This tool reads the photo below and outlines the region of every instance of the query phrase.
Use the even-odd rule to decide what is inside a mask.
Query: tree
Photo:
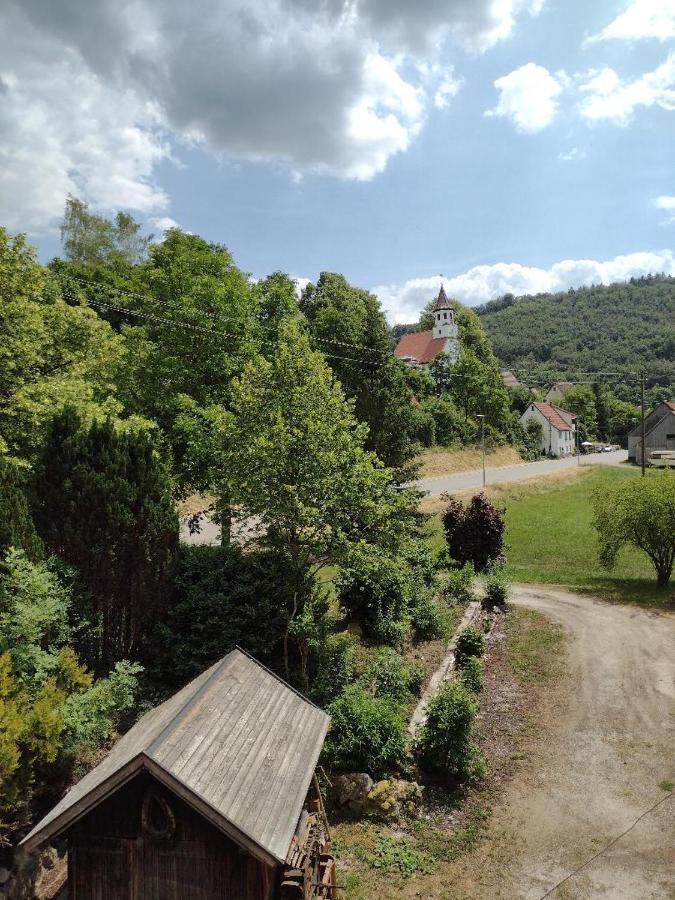
[[[31,460],[42,442],[49,419],[68,404],[74,404],[87,416],[106,412],[113,413],[121,409],[114,399],[116,378],[124,354],[121,339],[91,311],[79,305],[70,305],[64,301],[49,274],[36,260],[35,253],[22,236],[12,238],[0,227],[0,331],[3,337],[0,347],[0,452],[4,450],[17,457]]]
[[[289,671],[289,645],[293,623],[310,610],[317,588],[316,575],[323,566],[341,563],[357,541],[375,542],[393,551],[408,532],[414,501],[408,491],[397,491],[391,482],[391,473],[364,445],[367,427],[355,419],[352,404],[347,401],[320,353],[312,350],[298,323],[290,322],[283,326],[277,354],[270,360],[256,358],[233,385],[232,422],[225,439],[224,472],[232,501],[241,506],[242,514],[258,517],[264,536],[258,540],[275,554],[283,568],[288,593],[285,663]],[[303,671],[307,663],[303,637],[297,640]]]
[[[600,563],[611,572],[615,564],[618,553],[625,544],[632,545],[646,553],[655,569],[658,586],[666,586],[670,579],[675,558],[675,477],[672,472],[665,470],[661,472],[650,472],[646,477],[630,478],[599,489],[593,494],[594,524],[598,534]]]
[[[30,801],[35,786],[59,796],[68,779],[69,770],[77,754],[86,748],[96,748],[112,734],[122,715],[133,707],[139,667],[120,662],[106,678],[97,681],[82,667],[70,646],[71,630],[69,625],[71,597],[48,562],[31,563],[22,552],[9,550],[0,561],[0,844],[11,838],[13,832],[30,821]],[[46,764],[50,764],[48,780],[42,773]]]
[[[0,454],[0,554],[4,554],[10,547],[24,550],[31,559],[38,559],[42,554],[42,545],[32,520],[25,490],[24,478],[18,466],[10,460]]]
[[[370,427],[364,445],[376,453],[385,464],[395,468],[402,467],[415,453],[416,425],[405,366],[394,358],[387,323],[377,298],[368,292],[351,286],[342,275],[323,272],[315,284],[307,284],[302,295],[299,308],[307,320],[314,348],[325,354],[327,362],[340,382],[346,395],[354,400],[356,417]]]
[[[463,350],[457,363],[449,374],[447,386],[448,394],[464,415],[465,421],[479,414],[486,415],[485,423],[500,431],[505,431],[509,426],[509,394],[504,386],[497,366],[482,362],[472,350]]]
[[[503,557],[505,522],[498,509],[482,493],[473,497],[467,508],[460,500],[451,499],[443,516],[443,524],[448,551],[451,558],[461,566],[471,562],[477,572],[483,571],[492,563],[497,562]]]
[[[608,437],[610,441],[626,446],[628,433],[635,427],[639,420],[640,414],[638,409],[634,404],[622,401],[616,397],[609,395],[606,402],[608,421]]]
[[[68,194],[61,230],[61,238],[66,258],[75,263],[97,263],[116,258],[131,265],[136,265],[145,258],[153,235],[144,236],[140,232],[141,226],[130,215],[119,211],[113,221],[91,213],[87,203]]]
[[[86,426],[73,407],[54,418],[36,468],[33,511],[37,530],[48,549],[76,568],[91,598],[93,616],[100,625],[100,644],[91,657],[98,669],[107,669],[112,662],[139,654],[152,625],[159,619],[167,600],[173,560],[178,540],[178,523],[171,493],[171,483],[166,463],[148,430],[128,428],[109,419]]]
[[[562,403],[565,409],[577,415],[577,426],[580,440],[590,440],[598,437],[598,427],[596,403],[596,397],[591,387],[587,385],[577,385],[566,391]]]

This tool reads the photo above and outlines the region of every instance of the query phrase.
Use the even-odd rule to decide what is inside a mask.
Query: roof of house
[[[547,396],[554,392],[563,394],[575,386],[571,383],[567,382],[560,382],[554,383],[547,393]]]
[[[446,294],[443,287],[445,286],[441,285],[438,296],[434,305],[433,310],[434,312],[445,309],[452,309]]]
[[[550,403],[542,402],[536,402],[532,404],[544,417],[550,424],[553,427],[560,431],[566,431],[570,430],[573,421],[577,416]]]
[[[394,352],[396,357],[401,359],[406,358],[414,359],[421,364],[428,363],[446,349],[447,337],[432,338],[432,330],[423,331],[410,333],[402,336],[397,345]]]
[[[665,417],[675,413],[675,400],[663,401],[645,417],[645,434],[649,433],[661,423]],[[640,436],[642,429],[641,421],[629,432],[629,437]]]
[[[106,759],[79,781],[22,842],[33,848],[62,831],[112,793],[140,770],[148,771],[238,843],[269,864],[285,861],[329,724],[329,716],[240,649],[235,649],[164,703],[147,713],[117,742]]]

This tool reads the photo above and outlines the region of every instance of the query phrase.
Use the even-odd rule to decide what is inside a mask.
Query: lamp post
[[[485,454],[485,432],[484,428],[485,422],[485,414],[477,414],[476,418],[480,419],[481,425],[481,440],[482,462],[482,484],[484,488],[486,485]]]

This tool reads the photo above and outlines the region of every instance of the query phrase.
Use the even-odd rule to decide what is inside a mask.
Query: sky
[[[675,274],[675,0],[309,0],[79,0],[0,0],[0,225],[27,234],[45,262],[60,251],[58,226],[68,192],[88,202],[98,214],[128,211],[158,238],[173,224],[230,248],[238,265],[256,278],[280,269],[305,282],[325,270],[342,272],[351,282],[378,294],[391,322],[414,321],[442,279],[450,294],[473,306],[508,292],[522,294],[618,280],[652,272]]]

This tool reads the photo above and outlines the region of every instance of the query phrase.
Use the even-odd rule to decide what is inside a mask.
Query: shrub
[[[424,677],[424,669],[420,666],[407,664],[403,657],[390,648],[382,648],[378,653],[377,657],[364,679],[366,683],[370,682],[374,684],[378,696],[385,696],[397,701],[407,701],[411,694],[418,693]]]
[[[342,633],[328,635],[319,651],[315,666],[316,672],[311,685],[311,695],[315,702],[322,706],[326,706],[331,702],[355,679],[355,656],[357,641],[354,635],[347,632]]]
[[[449,554],[461,567],[470,561],[478,572],[482,572],[492,563],[499,561],[503,555],[503,537],[505,525],[503,517],[497,508],[482,493],[473,497],[469,505],[465,507],[461,501],[454,499],[450,500],[443,517],[443,525]]]
[[[442,588],[442,594],[448,601],[465,604],[471,602],[475,597],[473,586],[475,575],[475,570],[472,563],[466,563],[461,569],[450,569],[445,573]]]
[[[379,777],[401,766],[406,753],[406,731],[404,718],[400,706],[389,698],[368,695],[360,685],[351,685],[328,707],[332,719],[331,728],[324,745],[323,757],[328,768],[348,771],[364,771],[375,777]]]
[[[408,605],[410,571],[404,560],[392,557],[375,546],[362,546],[353,552],[348,565],[340,574],[336,586],[338,600],[350,616],[362,623],[366,634],[377,641],[395,646],[404,640],[410,628]]]
[[[160,692],[172,691],[182,686],[238,644],[266,664],[275,664],[284,630],[286,604],[279,596],[281,582],[279,568],[271,554],[264,552],[243,553],[239,548],[201,545],[183,546],[179,550],[173,598],[162,621],[155,627],[146,654],[150,678]]]
[[[498,569],[489,573],[486,579],[486,592],[483,604],[487,609],[501,608],[505,607],[509,596],[510,584],[503,571]]]
[[[457,638],[455,650],[455,656],[458,666],[462,667],[466,659],[470,657],[480,657],[483,653],[485,649],[485,638],[482,633],[472,626],[468,626],[461,631]]]
[[[435,600],[431,591],[427,589],[422,591],[412,598],[410,602],[410,618],[415,637],[424,640],[430,640],[444,636],[447,631],[446,621],[442,611]]]
[[[454,776],[458,778],[474,777],[477,773],[478,752],[471,740],[472,724],[477,711],[477,704],[467,689],[460,681],[453,680],[445,683],[429,702],[426,721],[421,730],[416,745],[416,750],[420,764],[424,769]]]
[[[463,661],[463,665],[459,673],[462,681],[469,690],[476,693],[482,690],[484,679],[484,667],[480,658],[475,656],[470,656]]]

